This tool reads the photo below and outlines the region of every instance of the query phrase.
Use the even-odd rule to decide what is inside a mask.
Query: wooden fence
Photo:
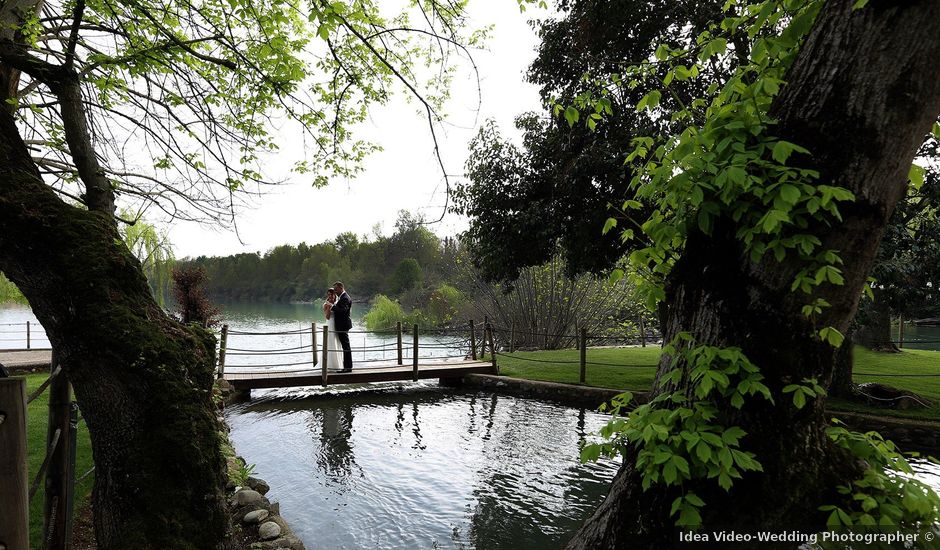
[[[49,377],[32,394],[26,395],[26,377],[0,377],[0,550],[29,550],[29,503],[40,487],[44,487],[44,515],[42,549],[69,549],[70,544],[75,478],[75,456],[78,419],[78,408],[71,398],[71,389],[68,381],[53,357],[53,369]],[[45,456],[31,483],[27,476],[27,406],[46,391],[49,391],[48,424]]]

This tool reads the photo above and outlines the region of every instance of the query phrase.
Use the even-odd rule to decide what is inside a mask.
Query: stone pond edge
[[[244,488],[231,485],[227,488],[227,503],[232,524],[237,539],[248,548],[263,550],[306,550],[304,544],[280,514],[280,503],[271,501],[265,496],[270,489],[269,484],[256,476],[248,476]],[[237,398],[237,394],[225,380],[217,380],[215,386],[219,393],[218,419],[223,428],[226,443],[231,450],[235,448],[228,434],[230,429],[223,415],[224,407]],[[226,465],[227,471],[243,468],[247,464],[241,456],[227,456]]]

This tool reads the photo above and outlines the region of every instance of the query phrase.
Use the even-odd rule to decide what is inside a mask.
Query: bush
[[[378,295],[369,311],[364,315],[363,319],[368,330],[375,331],[389,330],[395,327],[399,321],[406,325],[408,320],[400,304],[384,295]]]
[[[445,325],[451,323],[463,305],[466,299],[462,292],[454,287],[446,284],[442,284],[436,289],[431,292],[427,307],[428,317],[432,324],[437,325]]]
[[[174,292],[179,309],[178,314],[182,323],[186,324],[195,323],[206,328],[214,326],[219,322],[219,311],[212,303],[208,297],[206,290],[206,270],[201,267],[184,266],[173,270],[172,275],[174,286]]]

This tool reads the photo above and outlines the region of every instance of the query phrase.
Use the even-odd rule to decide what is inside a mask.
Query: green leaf
[[[779,189],[778,193],[783,200],[789,204],[793,205],[798,201],[801,195],[800,191],[796,186],[789,184],[783,184]]]
[[[912,164],[909,171],[908,178],[910,183],[914,189],[919,190],[923,185],[925,181],[925,169],[917,164]]]
[[[676,522],[677,526],[694,527],[700,526],[702,522],[700,514],[696,508],[692,506],[683,506],[679,518]]]
[[[806,400],[805,395],[802,390],[797,390],[793,395],[793,402],[797,409],[801,409],[805,406]]]
[[[790,155],[796,148],[795,144],[785,141],[779,141],[773,145],[772,154],[773,159],[781,164],[785,164]]]
[[[636,107],[636,111],[641,111],[645,109],[649,109],[651,110],[656,107],[659,103],[661,98],[661,92],[658,90],[653,90],[645,95],[638,103]]]
[[[841,346],[844,340],[844,335],[839,331],[833,327],[825,327],[818,332],[821,339],[830,343],[833,347],[837,347]]]
[[[582,463],[593,462],[597,460],[600,456],[601,450],[601,446],[594,444],[589,444],[584,446],[581,450],[580,457]]]
[[[572,127],[576,124],[580,117],[580,113],[578,109],[573,106],[568,106],[564,111],[564,116],[570,127]]]
[[[611,217],[607,219],[603,228],[602,233],[606,235],[610,230],[617,226],[617,220]]]

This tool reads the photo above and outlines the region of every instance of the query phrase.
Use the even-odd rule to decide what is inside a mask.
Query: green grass
[[[38,472],[45,457],[48,419],[48,407],[49,393],[48,388],[29,405],[27,411],[27,465],[30,484]],[[41,548],[43,524],[43,488],[42,483],[30,503],[30,548]],[[77,435],[76,468],[76,478],[89,470],[92,465],[92,453],[88,432],[84,422],[80,422]],[[90,496],[93,474],[76,485],[74,508],[76,512]],[[26,376],[28,396],[38,388],[48,376],[47,374],[31,374]]]
[[[877,382],[914,392],[932,401],[932,406],[926,409],[900,410],[872,407],[836,399],[830,400],[830,408],[910,418],[940,419],[940,351],[906,350],[900,353],[882,353],[856,347],[854,370],[855,382]],[[586,384],[590,386],[644,391],[650,388],[655,374],[661,348],[645,347],[587,349]],[[501,374],[520,378],[577,384],[579,380],[579,351],[574,349],[548,351],[520,352],[498,358]],[[904,375],[937,375],[933,376],[869,376],[869,374]],[[592,365],[592,361],[608,365]]]
[[[590,386],[620,389],[639,390],[648,390],[653,380],[660,355],[660,348],[656,346],[627,348],[600,348],[587,350],[586,384]],[[530,379],[575,384],[579,383],[579,351],[575,349],[528,352],[517,352],[509,356],[497,355],[501,374],[509,376]],[[593,362],[620,366],[592,365]]]

